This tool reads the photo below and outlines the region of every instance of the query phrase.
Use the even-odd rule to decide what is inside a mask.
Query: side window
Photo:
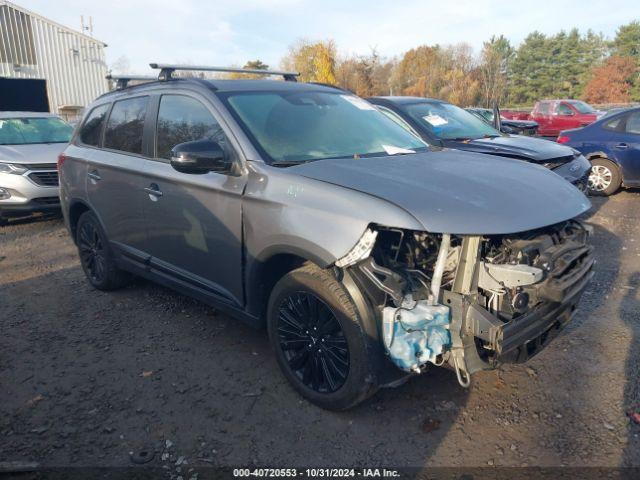
[[[208,109],[199,101],[185,95],[162,95],[160,103],[157,122],[156,158],[170,159],[170,152],[174,146],[186,142],[200,140],[210,140],[219,144],[222,149],[232,154],[232,150],[222,129]]]
[[[630,114],[627,118],[626,127],[625,129],[627,133],[638,134],[640,135],[640,110]]]
[[[389,109],[385,107],[380,105],[375,106],[386,116],[400,126],[411,133],[419,137],[418,133],[403,119],[396,113]]]
[[[142,154],[142,141],[144,121],[148,102],[148,97],[138,97],[134,98],[115,102],[108,120],[106,130],[103,147],[137,154]]]
[[[602,124],[602,128],[606,129],[607,130],[618,130],[618,129],[623,118],[622,116],[608,121]]]
[[[571,115],[574,113],[573,111],[568,105],[564,104],[559,104],[557,108],[557,111],[558,115]]]
[[[89,113],[80,131],[79,136],[81,143],[91,146],[100,146],[101,136],[106,115],[109,108],[109,104],[105,104],[96,107]]]

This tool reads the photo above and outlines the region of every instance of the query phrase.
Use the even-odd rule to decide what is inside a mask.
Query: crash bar
[[[137,81],[135,80],[144,81],[153,81],[157,80],[157,77],[148,75],[114,75],[108,74],[105,78],[108,80],[116,80],[116,89],[118,90],[123,89],[127,87],[129,81]]]
[[[199,65],[162,64],[156,63],[150,63],[150,67],[153,69],[161,69],[157,80],[166,81],[171,79],[173,72],[177,70],[183,70],[206,71],[218,72],[239,73],[250,74],[271,75],[282,76],[285,81],[291,81],[295,82],[300,73],[294,72],[277,71],[256,69],[248,69],[228,67],[207,66]]]

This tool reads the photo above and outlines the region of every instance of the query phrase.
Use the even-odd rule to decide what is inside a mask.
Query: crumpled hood
[[[522,128],[529,128],[538,127],[539,125],[537,122],[528,120],[521,120],[505,119],[501,119],[501,123],[504,125],[509,125],[516,126]]]
[[[546,226],[576,217],[590,208],[591,204],[583,194],[559,176],[544,167],[503,158],[445,149],[444,151],[373,158],[320,160],[290,167],[290,172],[321,181],[327,182],[384,199],[402,208],[412,215],[430,232],[460,234],[500,234],[520,232]]]
[[[23,164],[40,164],[47,163],[56,164],[58,155],[64,150],[67,145],[66,143],[49,143],[47,144],[9,145],[0,145],[0,162]]]
[[[454,141],[444,140],[447,147],[487,154],[502,155],[513,157],[519,157],[524,160],[542,163],[554,158],[570,156],[574,154],[572,149],[554,142],[537,138],[515,135],[509,135],[492,138],[484,138],[467,141]]]

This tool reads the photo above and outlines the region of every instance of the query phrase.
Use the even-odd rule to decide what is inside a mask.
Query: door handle
[[[163,194],[161,190],[159,188],[157,184],[153,183],[144,189],[150,196],[157,197],[161,197]]]
[[[93,170],[88,173],[88,177],[92,180],[97,182],[97,181],[101,180],[101,176],[99,174],[97,170]]]
[[[615,144],[615,148],[620,149],[626,149],[628,148],[628,144],[624,143],[620,143],[616,145]]]

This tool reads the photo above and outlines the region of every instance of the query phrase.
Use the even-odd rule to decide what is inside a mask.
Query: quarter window
[[[83,144],[91,146],[100,146],[101,136],[105,119],[109,106],[109,104],[105,104],[96,107],[90,112],[85,121],[80,132],[80,140]]]
[[[142,145],[143,129],[147,105],[148,101],[148,97],[138,97],[134,98],[115,102],[108,120],[103,147],[137,154],[142,154]]]
[[[634,134],[640,134],[640,112],[636,112],[632,113],[628,116],[626,124],[626,132]]]
[[[609,130],[617,130],[620,125],[621,121],[623,117],[619,117],[608,121],[603,124],[603,128]]]
[[[157,124],[157,158],[170,159],[172,150],[176,145],[190,141],[205,140],[210,140],[219,144],[223,150],[231,153],[227,139],[221,127],[206,107],[199,101],[183,95],[162,95],[160,103]]]

